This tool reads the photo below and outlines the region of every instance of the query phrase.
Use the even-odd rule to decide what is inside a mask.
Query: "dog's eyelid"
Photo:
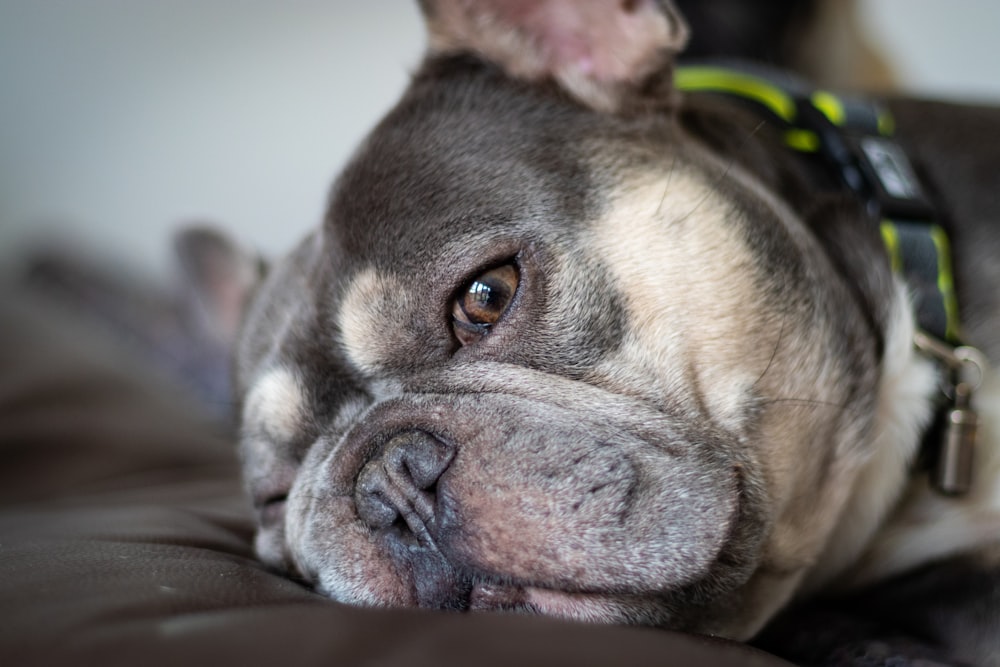
[[[474,324],[460,320],[457,317],[453,319],[454,331],[456,337],[463,346],[466,346],[475,343],[489,333],[490,326],[483,324]]]
[[[473,323],[460,319],[456,318],[454,322],[455,325],[467,333],[472,334],[484,335],[489,332],[491,325],[487,324],[479,324]]]

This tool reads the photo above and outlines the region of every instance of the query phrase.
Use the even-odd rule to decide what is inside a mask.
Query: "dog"
[[[588,621],[658,626],[748,641],[788,605],[818,594],[856,590],[957,558],[993,584],[963,593],[971,600],[942,621],[932,599],[925,610],[935,642],[965,660],[998,662],[1000,591],[1000,384],[980,359],[975,380],[955,382],[954,349],[920,346],[911,288],[893,269],[878,226],[857,198],[819,189],[775,129],[746,108],[716,95],[680,92],[674,84],[675,60],[689,37],[685,21],[669,1],[423,0],[430,50],[398,105],[379,123],[335,182],[323,225],[267,271],[219,238],[203,233],[195,244],[229,265],[225,313],[244,308],[236,346],[236,380],[242,404],[241,454],[259,525],[255,546],[261,559],[339,601],[356,605],[527,612]],[[1000,356],[1000,198],[996,197],[1000,111],[898,99],[889,103],[900,138],[933,198],[947,207],[965,340],[995,362]],[[916,458],[949,392],[968,385],[977,389],[959,409],[979,412],[975,462],[963,494],[940,493]]]

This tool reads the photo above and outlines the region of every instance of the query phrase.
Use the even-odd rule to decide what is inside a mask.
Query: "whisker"
[[[760,401],[759,405],[768,405],[778,403],[794,403],[817,407],[823,407],[834,408],[842,411],[847,409],[848,405],[827,401],[823,401],[818,399],[796,398],[774,398]]]
[[[736,161],[736,157],[743,151],[750,141],[766,123],[766,121],[760,121],[751,132],[748,133],[734,153],[730,160],[723,171],[715,180],[712,187],[707,189],[703,196],[687,214],[673,220],[674,223],[680,223],[685,221],[693,215],[708,200],[715,190],[714,186],[716,186],[727,178],[732,167]]]
[[[751,386],[755,388],[767,374],[772,367],[777,355],[780,345],[782,341],[787,317],[787,313],[782,315],[782,316],[777,339],[768,362],[765,368]]]
[[[663,193],[655,212],[655,216],[661,214],[663,206],[666,200],[674,174],[676,170],[677,162],[677,153],[674,152],[670,167],[668,170],[665,181]]]

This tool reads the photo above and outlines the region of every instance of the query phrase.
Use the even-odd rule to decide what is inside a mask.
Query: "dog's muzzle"
[[[735,585],[746,565],[726,547],[741,531],[749,499],[729,442],[715,432],[702,431],[631,401],[581,386],[572,400],[553,401],[553,391],[531,389],[528,397],[502,393],[401,395],[369,407],[339,439],[308,458],[290,496],[286,522],[292,559],[307,580],[335,599],[369,605],[407,605],[443,609],[537,608],[563,615],[599,604],[588,602],[594,594],[630,595],[689,586],[716,570],[721,557]]]

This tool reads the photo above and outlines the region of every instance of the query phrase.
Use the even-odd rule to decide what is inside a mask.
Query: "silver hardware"
[[[949,399],[939,447],[932,475],[932,482],[939,491],[948,495],[960,495],[968,492],[971,488],[973,478],[976,441],[978,430],[978,415],[972,406],[974,394],[981,384],[987,371],[988,363],[985,357],[978,349],[967,346],[951,346],[919,330],[914,337],[914,343],[917,349],[943,363],[947,369],[942,378],[942,393]]]
[[[860,147],[885,191],[893,198],[906,200],[924,199],[917,178],[905,152],[892,141],[879,137],[866,137],[860,141]]]
[[[972,483],[978,423],[978,414],[968,407],[968,393],[955,391],[955,404],[948,412],[937,460],[933,473],[933,483],[938,490],[949,495],[963,495],[971,489]]]

